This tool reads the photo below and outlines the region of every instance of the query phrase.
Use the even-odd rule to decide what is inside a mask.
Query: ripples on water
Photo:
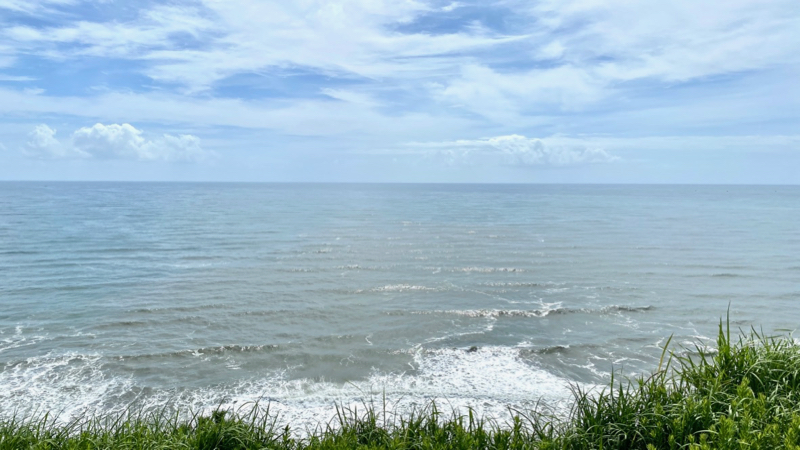
[[[687,345],[708,340],[729,305],[736,326],[794,330],[800,317],[793,306],[800,293],[798,187],[381,185],[40,183],[0,183],[0,400],[6,412],[31,406],[69,413],[115,411],[131,406],[197,408],[267,401],[288,420],[305,423],[333,415],[333,403],[352,404],[384,396],[401,410],[435,399],[497,415],[510,406],[531,408],[539,398],[556,405],[569,397],[568,383],[603,383],[613,369],[629,374],[653,370],[666,336]]]

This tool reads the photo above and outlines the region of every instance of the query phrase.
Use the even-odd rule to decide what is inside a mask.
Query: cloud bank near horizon
[[[91,127],[83,127],[73,132],[69,140],[64,143],[56,138],[57,131],[44,124],[37,125],[29,134],[29,138],[22,151],[28,157],[38,159],[72,159],[93,158],[101,160],[119,159],[145,161],[186,162],[197,162],[206,160],[213,155],[201,148],[199,138],[191,135],[183,135],[175,136],[167,134],[153,140],[146,139],[141,131],[129,124],[114,124],[106,125],[98,123]]]
[[[619,161],[619,157],[610,154],[602,148],[583,145],[576,143],[559,142],[557,138],[546,139],[530,138],[519,135],[509,135],[473,140],[461,140],[450,142],[416,143],[409,145],[413,147],[431,149],[433,157],[443,159],[449,165],[464,164],[481,164],[493,162],[515,166],[538,166],[542,165],[565,166],[587,164],[608,163]]]

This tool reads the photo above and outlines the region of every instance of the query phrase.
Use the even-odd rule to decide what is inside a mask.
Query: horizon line
[[[439,181],[345,181],[263,181],[191,180],[54,180],[0,180],[0,183],[116,183],[143,184],[281,184],[330,185],[334,184],[347,185],[543,185],[561,186],[568,185],[601,186],[752,186],[793,187],[800,186],[800,183],[793,184],[769,183],[704,183],[682,182],[461,182]]]

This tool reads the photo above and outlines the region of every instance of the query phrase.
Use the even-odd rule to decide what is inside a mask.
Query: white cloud
[[[535,2],[519,1],[513,6],[521,16],[530,18],[530,29],[522,27],[518,32],[528,36],[517,55],[510,58],[518,63],[534,63],[535,69],[520,69],[508,64],[500,71],[486,65],[465,65],[458,76],[433,87],[433,94],[440,100],[497,122],[505,122],[525,115],[580,110],[610,98],[619,97],[621,83],[644,80],[649,84],[684,82],[719,75],[800,65],[800,11],[795,0],[779,0],[769,3],[747,0],[735,0],[721,4],[692,0],[679,0],[667,2],[632,2],[628,0],[544,0]]]
[[[458,2],[452,2],[446,6],[442,7],[440,10],[444,12],[450,12],[455,10],[461,7],[466,6],[462,3]]]
[[[795,0],[778,0],[767,3],[750,0],[732,0],[724,2],[713,2],[690,0],[676,0],[668,2],[632,2],[628,0],[543,0],[535,3],[519,5],[538,19],[535,25],[544,31],[545,41],[555,36],[563,46],[564,61],[597,70],[597,75],[613,80],[631,80],[651,77],[667,81],[681,81],[718,74],[765,68],[775,64],[797,64],[800,45],[800,13]]]
[[[433,87],[436,97],[440,100],[465,109],[499,123],[507,122],[524,114],[563,110],[569,111],[578,109],[587,104],[597,101],[605,95],[603,83],[583,70],[570,66],[565,66],[549,69],[537,69],[524,72],[501,73],[488,67],[477,65],[467,65],[462,68],[461,75],[446,85]]]
[[[491,138],[435,142],[419,142],[408,144],[407,148],[413,153],[422,154],[447,165],[487,166],[492,165],[533,166],[566,166],[622,162],[630,163],[653,158],[666,154],[676,161],[684,160],[687,156],[700,153],[729,156],[733,161],[746,155],[750,163],[772,160],[782,154],[781,158],[800,154],[800,135],[662,136],[636,137],[584,136],[574,137],[557,135],[540,139],[516,135],[505,135]]]
[[[88,154],[78,149],[64,145],[55,137],[57,131],[44,124],[39,124],[28,135],[28,141],[24,144],[23,153],[27,156],[32,158],[43,159],[82,158],[89,156]]]
[[[56,130],[50,128],[46,125],[39,125],[30,134],[24,149],[25,156],[37,158],[67,159],[72,158],[119,159],[147,161],[201,161],[212,155],[201,148],[199,138],[192,135],[181,135],[177,136],[165,134],[159,139],[151,140],[145,139],[142,132],[129,124],[116,124],[106,125],[98,123],[93,126],[80,128],[73,133],[70,142],[66,144],[55,138]]]
[[[25,76],[16,76],[10,75],[0,74],[0,81],[15,82],[22,82],[35,81],[38,79],[33,77]]]
[[[520,135],[507,135],[483,139],[469,140],[460,140],[449,142],[415,143],[410,146],[430,149],[433,155],[451,164],[479,164],[495,162],[503,164],[519,166],[533,166],[540,165],[563,166],[596,163],[606,163],[619,160],[619,158],[606,152],[603,148],[583,145],[575,142],[565,142],[558,139],[546,139],[530,138]]]
[[[306,67],[333,74],[346,74],[377,79],[409,80],[421,77],[451,80],[465,63],[474,63],[477,52],[515,42],[515,51],[492,55],[490,59],[510,69],[494,77],[495,82],[508,76],[529,85],[552,83],[566,73],[567,77],[559,86],[575,85],[579,92],[587,79],[595,79],[603,89],[618,81],[652,78],[664,81],[682,81],[711,75],[764,68],[777,64],[797,63],[800,47],[800,15],[795,0],[775,0],[767,3],[753,0],[732,0],[721,4],[692,0],[677,0],[669,2],[632,2],[628,0],[559,0],[486,2],[482,8],[511,8],[522,25],[504,34],[479,25],[448,33],[398,33],[395,26],[405,24],[424,14],[434,19],[464,5],[458,2],[442,7],[425,0],[312,0],[301,2],[250,0],[199,0],[195,2],[173,2],[140,10],[136,18],[125,21],[92,21],[84,18],[52,27],[11,24],[1,33],[17,52],[63,58],[85,55],[141,59],[150,63],[145,72],[155,79],[184,84],[191,91],[199,91],[232,74],[264,71],[274,67]],[[0,0],[0,6],[26,12],[55,4],[68,5],[72,0],[30,1]],[[514,69],[515,64],[526,64],[547,61],[535,71]],[[481,83],[465,75],[461,83]],[[190,36],[196,41],[187,47],[185,37]],[[511,98],[516,92],[501,92]]]
[[[40,12],[47,9],[52,5],[69,5],[77,2],[74,0],[0,0],[0,9],[6,9],[18,12],[29,13]]]
[[[104,22],[81,20],[55,27],[41,28],[28,25],[9,26],[2,33],[9,41],[14,42],[19,52],[34,53],[58,60],[87,56],[125,58],[134,59],[142,57],[152,51],[183,46],[181,39],[187,36],[197,38],[214,30],[215,25],[198,13],[195,7],[158,6],[142,11],[138,20],[131,22],[112,21]]]
[[[367,106],[377,106],[378,104],[371,96],[358,92],[349,90],[325,88],[321,91],[323,94],[335,99],[351,103],[359,104]]]
[[[628,138],[622,137],[556,137],[559,142],[569,145],[582,145],[598,147],[616,151],[635,152],[667,151],[673,154],[677,154],[681,152],[694,153],[699,151],[708,152],[747,153],[758,159],[758,154],[773,153],[800,153],[800,135],[729,135],[727,136],[653,136]]]
[[[492,35],[485,30],[471,30],[449,34],[402,33],[391,31],[396,25],[408,23],[420,14],[437,11],[425,2],[410,0],[313,0],[305,2],[289,2],[250,0],[202,0],[190,6],[160,6],[140,11],[137,19],[125,22],[100,22],[83,20],[47,28],[19,25],[9,27],[1,33],[21,52],[36,53],[59,59],[86,55],[140,59],[150,63],[145,73],[156,80],[181,83],[193,92],[205,89],[218,80],[237,73],[253,73],[276,67],[305,67],[328,73],[362,77],[404,79],[443,70],[451,73],[456,67],[453,54],[460,54],[515,40],[513,36]],[[187,49],[183,38],[187,34],[198,41]]]

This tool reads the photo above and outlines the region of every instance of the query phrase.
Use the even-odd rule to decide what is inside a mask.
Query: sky
[[[240,181],[293,182],[621,183],[800,184],[800,3],[796,0],[677,0],[665,1],[601,0],[444,1],[434,0],[139,0],[0,0],[0,180]]]

